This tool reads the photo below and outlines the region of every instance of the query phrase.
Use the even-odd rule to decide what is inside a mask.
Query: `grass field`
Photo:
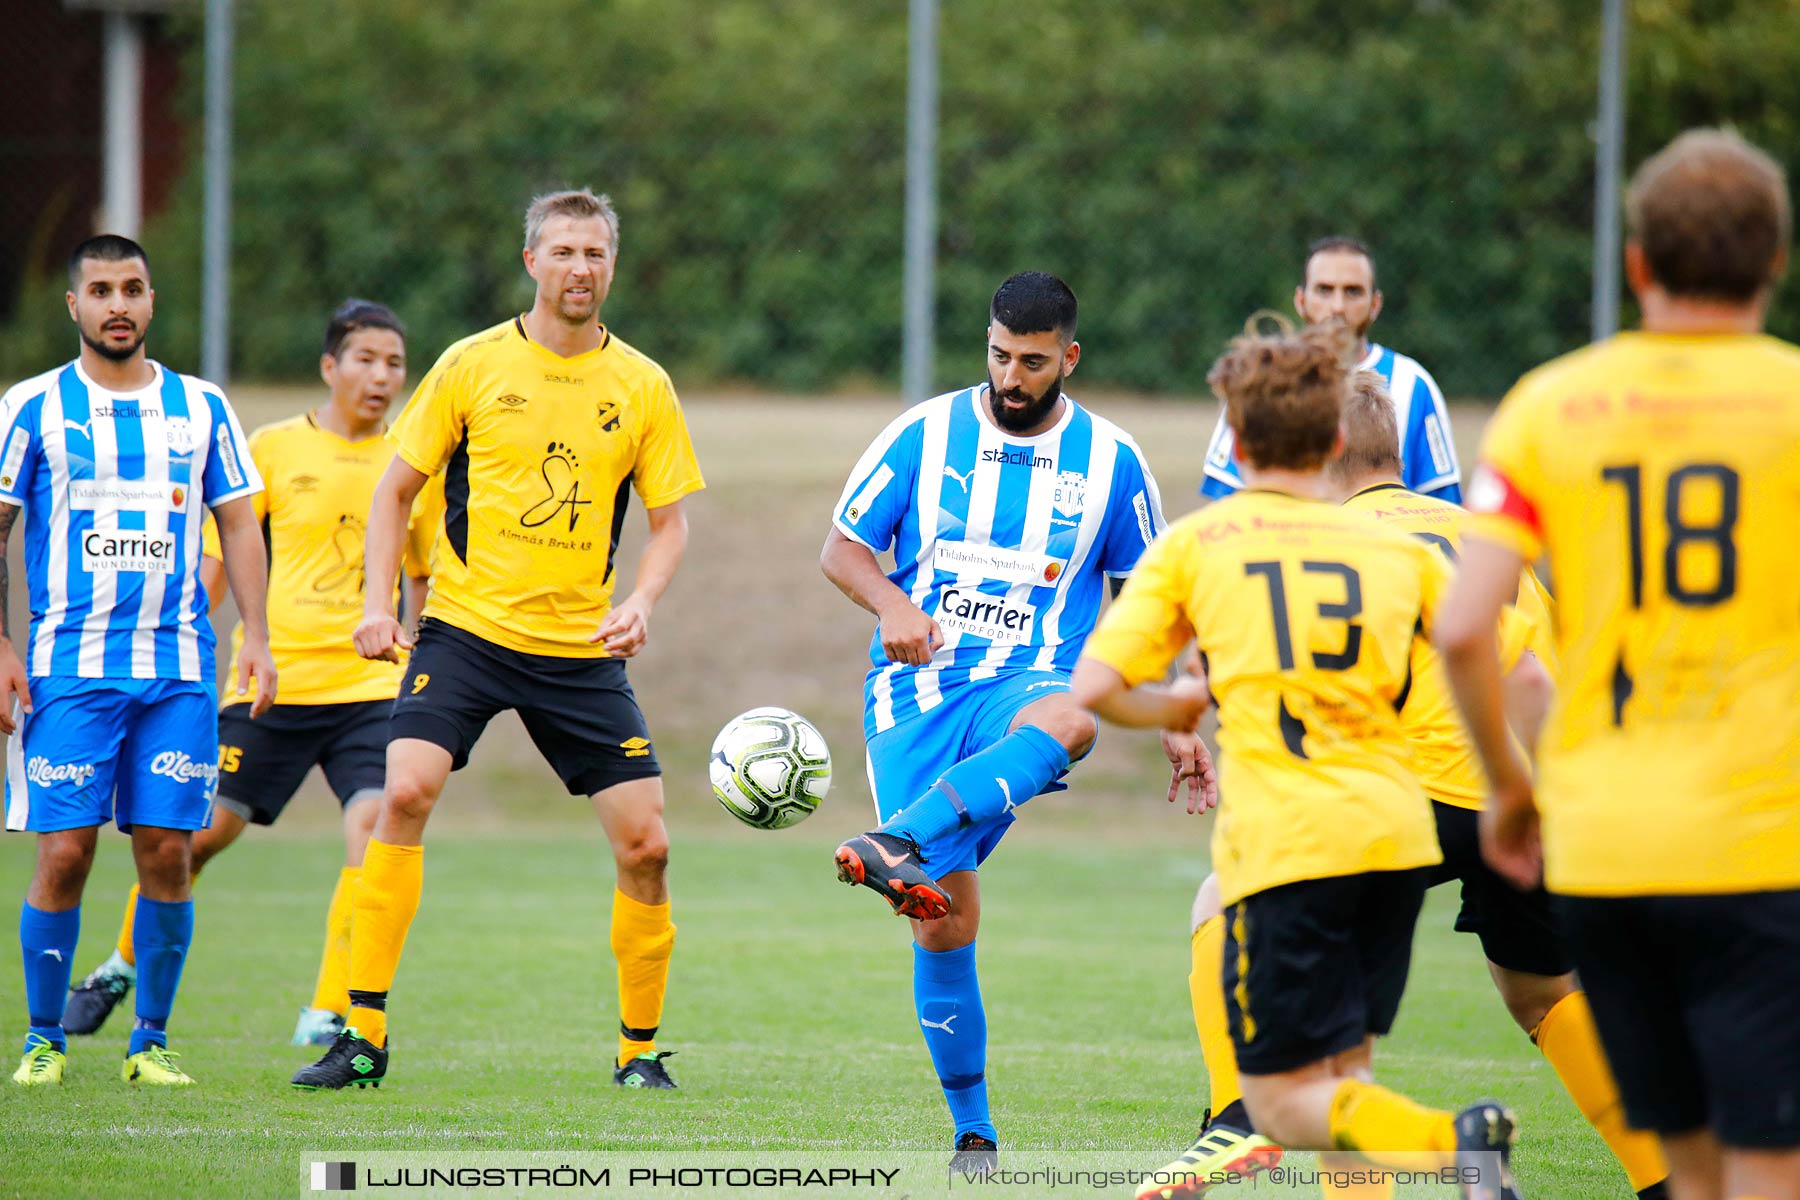
[[[857,710],[868,621],[820,578],[814,561],[831,501],[853,457],[894,411],[890,403],[691,400],[688,410],[711,488],[693,501],[690,556],[633,671],[668,777],[678,944],[664,1029],[679,1093],[620,1094],[608,1075],[617,1019],[607,929],[611,858],[585,802],[563,796],[514,723],[498,720],[443,800],[428,848],[425,897],[393,995],[396,1059],[381,1091],[295,1094],[285,1080],[310,1054],[284,1045],[297,1007],[309,996],[327,896],[340,852],[333,809],[315,778],[275,831],[256,831],[210,868],[198,891],[197,931],[171,1037],[201,1087],[178,1094],[137,1093],[118,1081],[124,1013],[96,1038],[75,1041],[68,1085],[45,1093],[0,1087],[0,1197],[294,1195],[308,1150],[939,1149],[949,1128],[911,1008],[906,931],[869,897],[837,886],[828,864],[831,846],[868,823]],[[1155,741],[1109,733],[1068,794],[1036,800],[984,872],[983,976],[992,1034],[990,1077],[1001,1136],[1009,1146],[1126,1152],[1154,1167],[1188,1142],[1207,1096],[1186,996],[1188,903],[1205,870],[1209,818],[1191,819],[1165,805]],[[1453,1106],[1491,1092],[1516,1104],[1526,1124],[1519,1171],[1533,1199],[1628,1196],[1625,1180],[1493,995],[1474,940],[1450,934],[1454,898],[1440,890],[1427,907],[1400,1027],[1377,1058],[1382,1076],[1425,1102]],[[741,709],[773,702],[813,715],[837,751],[836,789],[818,816],[789,832],[762,835],[737,827],[706,794],[704,749],[719,724]],[[1138,436],[1159,475],[1171,515],[1188,508],[1213,411],[1209,404],[1097,404]],[[107,835],[87,898],[78,974],[105,956],[129,878],[124,840]],[[20,896],[32,866],[30,838],[0,838],[0,896]],[[18,956],[0,953],[0,1011],[24,1023]],[[293,393],[240,394],[247,425],[294,410]],[[1460,431],[1466,462],[1478,413]]]

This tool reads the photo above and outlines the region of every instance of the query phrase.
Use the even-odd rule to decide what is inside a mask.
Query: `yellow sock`
[[[1421,1168],[1421,1153],[1434,1153],[1440,1156],[1439,1167],[1453,1164],[1456,1144],[1453,1113],[1427,1108],[1397,1093],[1370,1082],[1347,1078],[1340,1084],[1332,1100],[1328,1123],[1335,1148],[1358,1152],[1375,1162],[1385,1161],[1384,1152],[1395,1152],[1394,1164]]]
[[[1379,1169],[1359,1156],[1328,1153],[1321,1153],[1318,1161],[1322,1194],[1329,1200],[1390,1200],[1395,1187],[1391,1178],[1378,1181],[1341,1182],[1337,1179],[1327,1177],[1326,1173],[1366,1172]]]
[[[677,928],[670,921],[670,905],[667,901],[656,905],[644,904],[615,889],[611,925],[611,943],[618,970],[621,1021],[619,1059],[621,1065],[636,1055],[653,1052],[665,996],[669,964]]]
[[[325,941],[312,1006],[342,1015],[348,1012],[348,985],[350,958],[350,936],[353,896],[360,867],[343,867],[328,907]]]
[[[370,839],[357,886],[353,890],[349,990],[386,996],[391,986],[410,926],[418,908],[423,884],[423,846],[397,846]],[[352,1003],[346,1022],[375,1045],[386,1047],[387,1011]]]
[[[139,886],[134,883],[128,894],[121,927],[116,946],[117,953],[128,964],[135,965],[135,954],[133,946],[135,912],[140,893]]]
[[[1573,1102],[1604,1139],[1625,1170],[1633,1190],[1640,1190],[1667,1177],[1668,1167],[1654,1135],[1628,1127],[1617,1085],[1604,1055],[1585,992],[1575,991],[1556,1002],[1530,1036],[1558,1075]]]
[[[1192,969],[1189,978],[1190,996],[1202,1054],[1210,1082],[1209,1107],[1216,1114],[1242,1097],[1234,1048],[1229,1032],[1222,982],[1225,929],[1223,915],[1217,915],[1202,923],[1194,932],[1191,943]]]

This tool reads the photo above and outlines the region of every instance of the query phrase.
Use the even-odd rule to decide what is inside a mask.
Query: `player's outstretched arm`
[[[216,506],[212,511],[217,525],[226,573],[244,632],[235,691],[240,695],[245,694],[253,677],[257,686],[257,694],[250,716],[259,716],[273,704],[278,688],[277,671],[270,651],[266,611],[267,575],[267,553],[252,497],[241,496]]]
[[[613,606],[589,641],[603,641],[608,654],[619,657],[630,657],[639,652],[647,641],[649,615],[672,580],[684,556],[688,535],[688,525],[682,501],[678,499],[672,503],[647,510],[649,536],[639,559],[632,592],[625,600]]]
[[[819,556],[822,572],[844,595],[877,617],[883,649],[889,661],[925,666],[944,640],[940,625],[912,602],[911,598],[888,578],[871,550],[832,527]]]
[[[410,650],[413,641],[398,620],[393,606],[413,502],[429,478],[396,454],[376,486],[366,527],[364,555],[365,577],[363,617],[353,635],[353,643],[362,658],[399,662],[401,650]]]
[[[9,735],[15,733],[16,725],[11,712],[15,695],[23,711],[30,712],[32,707],[26,672],[12,640],[9,614],[10,586],[9,568],[6,556],[11,531],[22,509],[16,505],[0,503],[0,731]]]
[[[1084,656],[1077,662],[1072,679],[1072,695],[1076,703],[1111,723],[1132,728],[1159,729],[1188,734],[1196,730],[1210,705],[1210,695],[1205,681],[1185,675],[1167,684],[1144,684],[1131,687],[1117,668],[1096,658]]]
[[[1493,798],[1482,814],[1483,853],[1495,870],[1519,886],[1529,888],[1539,883],[1542,864],[1531,776],[1509,737],[1502,666],[1496,634],[1504,607],[1515,598],[1524,561],[1519,552],[1477,536],[1464,539],[1460,566],[1448,596],[1430,617],[1430,630],[1441,656],[1458,705],[1488,777]]]

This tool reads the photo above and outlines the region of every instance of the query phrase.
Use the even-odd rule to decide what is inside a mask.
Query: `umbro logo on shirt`
[[[293,487],[296,492],[307,493],[313,492],[319,481],[317,477],[306,475],[299,475],[292,480]]]
[[[499,402],[503,409],[513,411],[520,411],[528,402],[527,398],[516,394],[508,394],[499,397]]]

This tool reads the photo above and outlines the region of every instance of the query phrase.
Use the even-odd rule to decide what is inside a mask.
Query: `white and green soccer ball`
[[[829,789],[831,772],[830,754],[824,738],[813,724],[792,711],[776,707],[759,707],[739,715],[726,724],[713,743],[709,768],[714,794],[726,812],[757,829],[777,830],[794,825],[812,814]]]

